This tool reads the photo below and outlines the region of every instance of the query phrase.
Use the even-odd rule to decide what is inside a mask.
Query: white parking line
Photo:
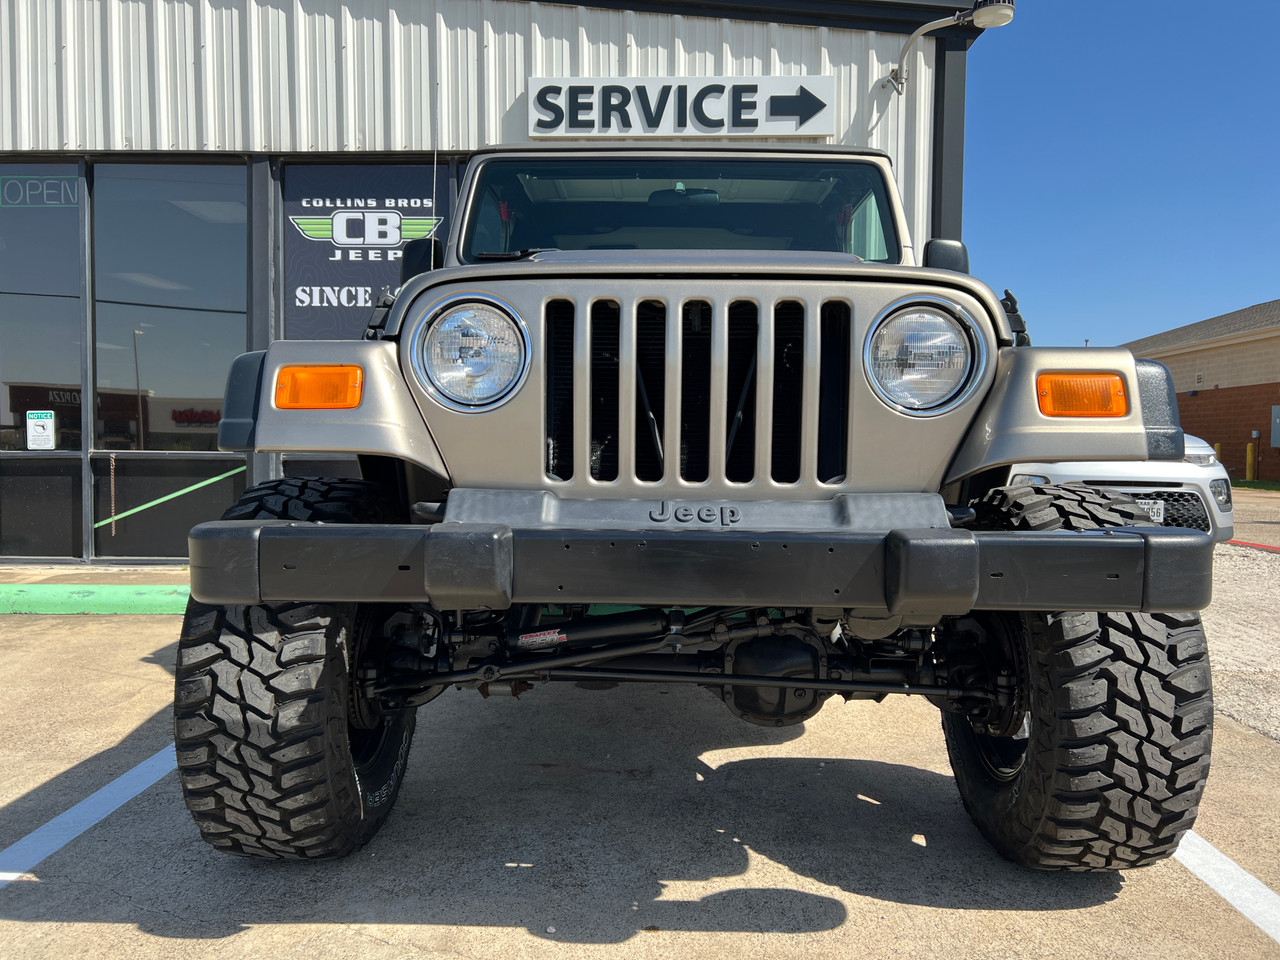
[[[1194,831],[1189,831],[1182,839],[1174,857],[1196,876],[1221,896],[1238,911],[1274,940],[1280,944],[1280,896],[1219,851]]]
[[[62,814],[0,852],[0,890],[17,879],[176,768],[174,745],[169,745]],[[1280,896],[1193,831],[1189,831],[1182,839],[1174,858],[1276,942],[1280,944]]]
[[[176,768],[175,750],[173,743],[100,789],[86,799],[0,852],[0,890],[17,879],[110,814],[125,803]]]

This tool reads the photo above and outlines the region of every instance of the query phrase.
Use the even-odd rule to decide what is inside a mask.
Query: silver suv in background
[[[1213,448],[1205,440],[1185,434],[1185,455],[1182,461],[1093,461],[1050,463],[1021,463],[1011,467],[1010,484],[1051,484],[1079,483],[1132,496],[1145,508],[1153,521],[1162,525],[1191,528],[1210,533],[1216,542],[1224,542],[1233,538],[1233,508],[1230,479]]]

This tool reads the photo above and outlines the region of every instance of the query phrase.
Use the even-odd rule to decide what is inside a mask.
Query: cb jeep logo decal
[[[674,502],[662,501],[657,508],[649,512],[649,518],[656,523],[668,523],[672,522],[686,524],[695,522],[708,525],[717,524],[728,527],[741,521],[742,516],[739,508],[732,506],[696,506]]]
[[[327,217],[303,217],[293,216],[289,218],[300,232],[311,240],[328,241],[339,247],[398,247],[402,242],[430,237],[435,231],[442,219],[434,217],[404,217],[394,210],[341,210]]]

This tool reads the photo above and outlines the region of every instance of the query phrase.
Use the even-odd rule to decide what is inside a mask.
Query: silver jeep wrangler
[[[218,439],[223,450],[357,455],[363,479],[284,478],[254,486],[223,518],[191,531],[192,596],[181,638],[176,690],[177,755],[187,804],[206,841],[231,854],[300,859],[344,856],[371,839],[399,793],[418,708],[451,687],[518,694],[543,681],[698,683],[747,722],[778,727],[810,719],[827,699],[922,695],[936,705],[964,806],[1003,856],[1035,868],[1120,869],[1167,858],[1193,823],[1207,772],[1213,714],[1205,639],[1196,612],[1210,602],[1212,542],[1204,532],[1152,525],[1135,502],[1077,485],[1008,485],[1009,465],[1021,462],[1181,460],[1184,446],[1168,371],[1123,349],[1032,349],[1014,303],[967,275],[967,254],[957,241],[930,241],[918,267],[887,157],[866,150],[681,147],[488,151],[470,163],[449,242],[406,252],[407,276],[358,342],[281,341],[234,364]]]

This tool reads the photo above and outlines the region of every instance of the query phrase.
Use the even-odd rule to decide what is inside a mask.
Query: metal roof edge
[[[1274,326],[1255,330],[1224,335],[1212,338],[1190,342],[1184,342],[1163,346],[1140,348],[1142,352],[1134,349],[1132,344],[1121,344],[1136,355],[1155,360],[1226,347],[1280,337],[1280,323]],[[1141,344],[1142,341],[1134,341],[1133,344]]]
[[[781,7],[775,0],[588,0],[578,3],[567,0],[540,0],[545,3],[723,19],[745,20],[907,34],[922,25],[968,7],[966,0],[836,0],[795,0]],[[963,38],[970,44],[984,31],[970,26],[946,29],[943,34]]]
[[[1258,333],[1269,336],[1271,332],[1280,331],[1280,300],[1266,301],[1121,344],[1133,352],[1154,350],[1182,352],[1182,348],[1194,348],[1215,344],[1219,341],[1228,342]]]

